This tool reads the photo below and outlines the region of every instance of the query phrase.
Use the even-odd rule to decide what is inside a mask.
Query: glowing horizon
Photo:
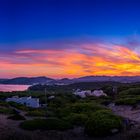
[[[99,42],[94,42],[90,43],[79,43],[73,44],[60,43],[67,47],[64,47],[60,49],[51,48],[45,49],[47,48],[37,49],[21,49],[15,50],[8,52],[2,52],[0,55],[0,65],[1,63],[0,76],[1,78],[25,76],[45,76],[55,78],[62,78],[66,77],[71,78],[91,75],[102,76],[102,75],[107,76],[140,76],[140,55],[135,50],[124,45],[116,45],[107,43]],[[53,43],[54,46],[58,43]]]

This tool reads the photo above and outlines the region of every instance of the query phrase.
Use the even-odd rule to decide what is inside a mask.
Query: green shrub
[[[20,104],[15,102],[9,102],[9,105],[21,110],[27,111],[31,109],[30,108],[25,106],[25,105]]]
[[[131,95],[140,95],[140,88],[130,88],[128,89],[123,91],[118,94]]]
[[[13,110],[9,108],[0,108],[0,114],[13,114]]]
[[[64,130],[72,128],[72,124],[71,126],[70,123],[66,121],[61,120],[56,118],[50,118],[46,119],[40,119],[28,120],[21,123],[20,126],[21,128],[29,130],[35,130],[39,129],[44,130]]]
[[[41,116],[39,117],[43,116],[42,117],[46,116],[46,112],[43,110],[34,110],[30,111],[27,111],[29,112],[25,115],[30,116]]]
[[[55,108],[62,107],[68,103],[70,101],[65,98],[66,97],[60,96],[56,96],[53,100],[49,101],[48,102],[48,106],[51,107]]]
[[[72,104],[70,107],[71,112],[76,113],[85,113],[92,112],[103,109],[103,106],[100,105],[95,103],[75,103],[76,104]]]
[[[117,98],[115,102],[117,103],[115,104],[122,105],[135,105],[140,102],[140,88],[129,88],[129,89],[122,91],[117,95]]]
[[[88,119],[88,116],[85,114],[81,114],[71,113],[71,114],[64,118],[63,119],[70,122],[72,125],[83,126]]]
[[[84,114],[89,115],[93,112],[97,111],[98,110],[106,109],[106,108],[98,104],[91,102],[93,103],[89,102],[91,103],[85,102],[79,102],[72,104],[68,104],[68,105],[62,108],[61,106],[61,108],[57,108],[55,111],[54,109],[56,116],[60,118],[69,116],[71,113],[80,114]]]
[[[116,100],[116,104],[119,105],[136,105],[138,101],[137,100],[139,99],[133,98],[123,98],[125,99],[120,99]]]
[[[10,116],[9,115],[8,119],[17,120],[25,120],[25,117],[19,114],[14,114],[16,115]]]
[[[7,102],[1,101],[0,102],[0,106],[9,107],[9,104]]]
[[[85,131],[88,135],[93,136],[105,136],[111,134],[111,130],[114,129],[116,129],[120,130],[122,126],[122,119],[119,117],[111,113],[113,112],[105,110],[99,110],[101,111],[97,111],[91,115],[87,122],[85,126]]]

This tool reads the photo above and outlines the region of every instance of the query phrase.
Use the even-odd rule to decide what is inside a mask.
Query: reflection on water
[[[15,91],[22,91],[27,90],[30,85],[8,85],[0,84],[0,91],[8,92]]]

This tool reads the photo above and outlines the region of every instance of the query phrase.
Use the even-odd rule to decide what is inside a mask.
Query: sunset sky
[[[112,76],[116,75],[121,76],[129,76],[140,75],[140,0],[1,0],[0,3],[0,78],[9,78],[23,76],[45,76],[55,78],[61,78],[66,77],[70,78],[91,75],[108,75]]]

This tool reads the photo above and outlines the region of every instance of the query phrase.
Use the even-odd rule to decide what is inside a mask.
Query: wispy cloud
[[[44,75],[54,77],[75,77],[89,75],[140,75],[140,55],[134,49],[130,48],[130,43],[123,45],[106,43],[101,41],[102,42],[63,42],[59,43],[63,46],[57,49],[57,43],[52,43],[54,47],[45,47],[45,46],[40,49],[38,47],[33,49],[33,47],[28,47],[29,49],[23,47],[22,49],[14,50],[7,52],[0,52],[0,63],[1,67],[0,74],[1,77],[12,76],[31,76]],[[138,48],[138,44],[136,47]],[[134,44],[136,43],[131,43]]]

